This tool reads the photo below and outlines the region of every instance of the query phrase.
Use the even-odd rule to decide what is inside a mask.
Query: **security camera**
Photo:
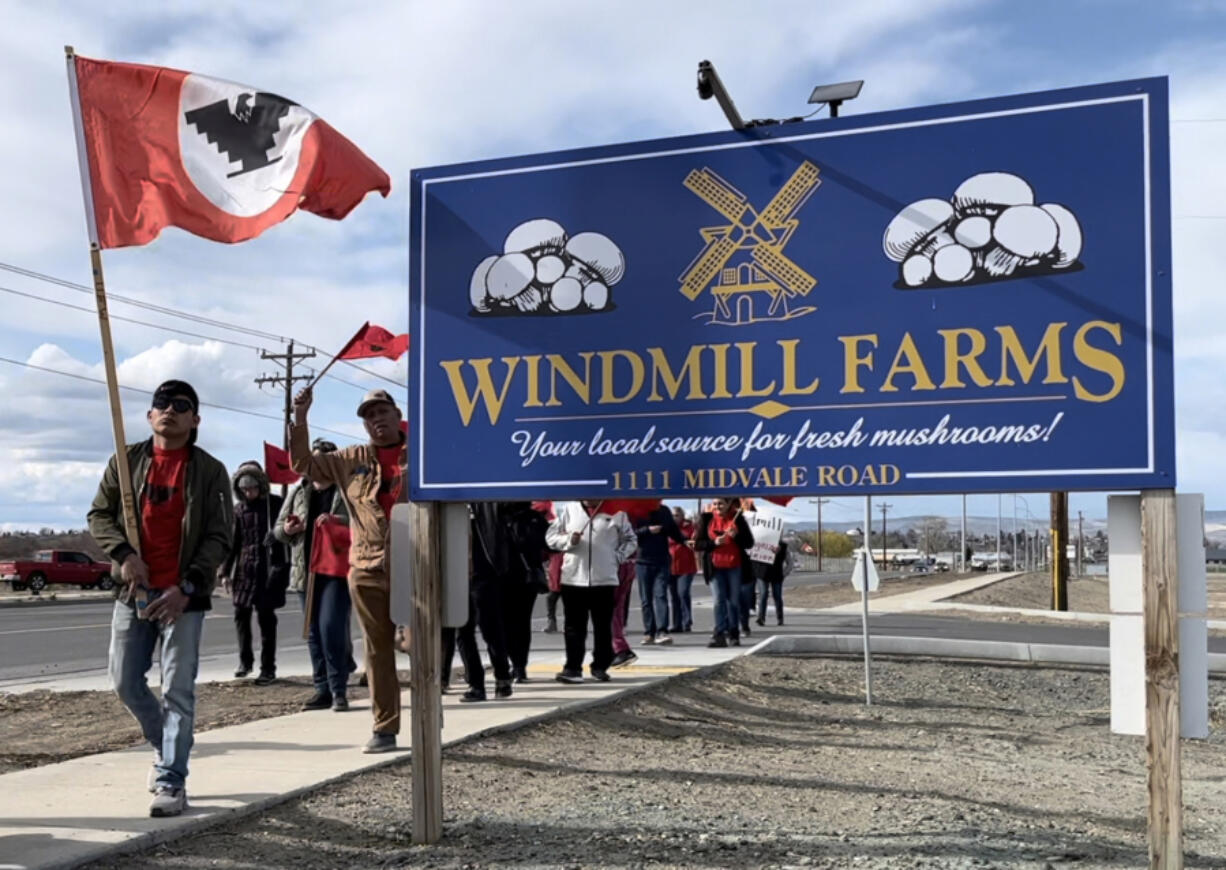
[[[710,61],[704,60],[699,63],[697,74],[697,89],[699,97],[704,100],[715,97],[733,129],[740,130],[745,128],[745,124],[728,94],[718,74]]]
[[[707,100],[713,96],[714,92],[711,80],[712,66],[709,61],[704,60],[699,63],[697,74],[697,89],[700,99]]]

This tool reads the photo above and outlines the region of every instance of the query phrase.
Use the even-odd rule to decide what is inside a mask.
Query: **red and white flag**
[[[343,348],[336,358],[345,360],[364,359],[380,357],[397,360],[407,351],[409,344],[409,334],[394,335],[385,328],[366,322]]]
[[[300,208],[339,221],[371,191],[390,194],[390,177],[351,142],[312,112],[285,98],[252,87],[167,68],[74,58],[76,91],[93,203],[91,229],[102,249],[147,244],[169,225],[206,238],[231,243],[253,238]]]

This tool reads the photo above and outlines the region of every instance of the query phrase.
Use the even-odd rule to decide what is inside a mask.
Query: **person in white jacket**
[[[624,512],[609,514],[601,511],[601,501],[567,502],[558,507],[547,534],[547,541],[551,549],[564,553],[561,571],[561,591],[564,609],[565,666],[555,679],[564,683],[581,683],[589,617],[592,625],[593,645],[590,669],[592,678],[601,682],[610,680],[608,669],[613,658],[612,633],[614,598],[618,583],[618,566],[632,557],[637,547],[636,535]]]

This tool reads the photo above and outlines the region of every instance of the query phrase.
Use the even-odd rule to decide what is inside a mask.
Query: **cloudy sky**
[[[226,247],[169,229],[152,245],[106,253],[107,283],[113,294],[196,315],[188,320],[114,301],[112,314],[161,325],[113,324],[122,384],[146,391],[169,376],[191,379],[205,401],[228,407],[203,409],[202,443],[229,465],[259,455],[262,440],[280,442],[282,394],[257,388],[252,379],[273,371],[258,350],[282,351],[278,337],[335,350],[366,318],[399,331],[407,321],[407,177],[413,167],[722,129],[718,106],[694,96],[696,61],[711,58],[746,117],[786,117],[801,113],[812,85],[862,77],[864,93],[845,110],[857,113],[1154,75],[1171,76],[1178,461],[1181,490],[1205,492],[1208,508],[1226,508],[1226,355],[1219,259],[1226,236],[1226,9],[1224,0],[1007,2],[877,0],[856,4],[819,0],[575,3],[550,0],[338,3],[112,2],[103,15],[87,4],[5,1],[0,43],[0,118],[0,204],[0,396],[0,528],[79,527],[111,444],[102,377],[96,319],[87,310],[92,298],[70,285],[90,282],[81,197],[61,46],[71,43],[84,56],[170,66],[251,84],[295,99],[334,124],[390,173],[394,192],[387,201],[372,196],[342,223],[301,214],[252,242]],[[351,367],[321,385],[315,422],[345,437],[361,435],[353,410],[362,388],[386,383]],[[892,513],[957,512],[957,498],[898,499]],[[147,395],[125,392],[127,431],[142,435]],[[859,499],[835,499],[826,516],[846,521],[863,515]],[[1073,496],[1073,512],[1105,516],[1103,495]],[[405,378],[403,362],[362,364],[380,375]],[[1046,515],[1046,497],[1029,494],[1017,511]],[[970,512],[995,515],[995,496],[975,496]]]

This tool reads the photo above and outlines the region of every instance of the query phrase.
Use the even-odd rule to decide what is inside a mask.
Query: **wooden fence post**
[[[410,504],[414,561],[411,626],[411,681],[410,688],[412,803],[412,839],[415,844],[435,844],[442,837],[442,782],[441,775],[442,709],[440,675],[441,653],[442,575],[441,517],[440,505],[434,502],[415,502]]]
[[[1176,503],[1174,490],[1154,490],[1141,492],[1142,568],[1144,590],[1144,625],[1146,668],[1146,740],[1148,783],[1148,828],[1150,867],[1156,870],[1179,870],[1183,867],[1182,836],[1182,809],[1177,598]]]

